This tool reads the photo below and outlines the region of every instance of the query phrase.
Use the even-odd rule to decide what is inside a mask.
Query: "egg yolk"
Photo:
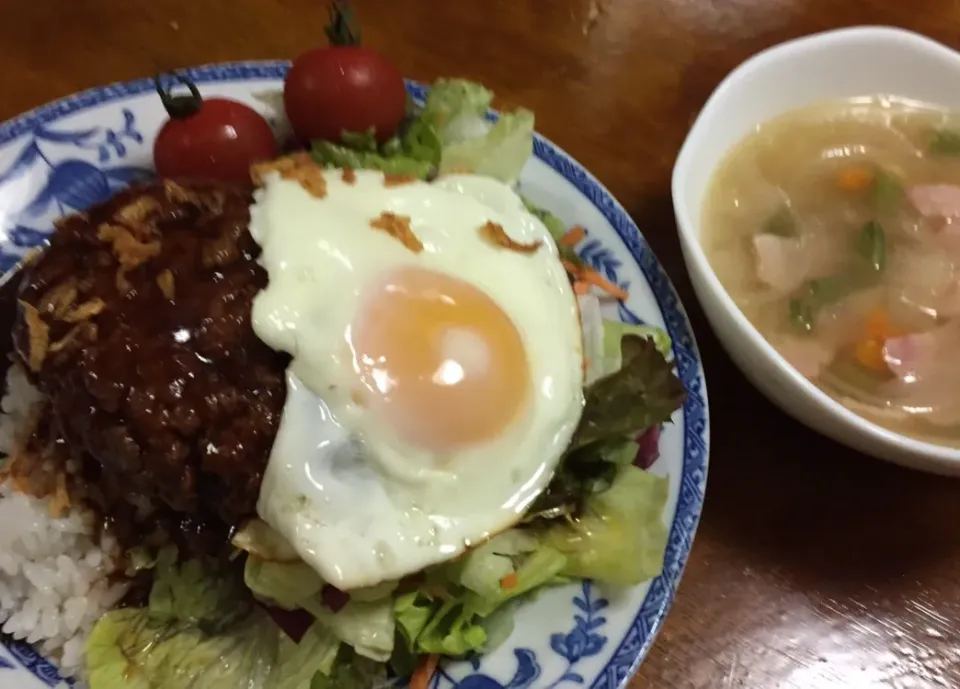
[[[349,334],[356,369],[363,383],[364,398],[403,440],[438,452],[481,442],[497,436],[518,417],[529,396],[530,380],[527,356],[519,332],[509,317],[488,295],[458,278],[430,270],[411,268],[397,271],[367,288],[361,299],[361,307]]]

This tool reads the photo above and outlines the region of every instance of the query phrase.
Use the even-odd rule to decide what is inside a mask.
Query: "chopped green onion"
[[[808,281],[794,298],[790,299],[788,306],[790,321],[794,328],[802,332],[809,332],[813,330],[816,317],[821,308],[837,301],[853,290],[857,285],[846,275],[837,275]]]
[[[882,226],[876,220],[871,220],[862,227],[858,235],[856,245],[856,251],[868,264],[875,271],[880,273],[884,270],[886,262],[886,247],[885,234]]]
[[[904,194],[902,186],[894,176],[882,169],[878,169],[870,190],[870,202],[874,211],[883,215],[889,215],[897,212]]]
[[[938,129],[934,131],[928,147],[928,152],[932,155],[955,157],[960,156],[960,133],[947,129]]]
[[[784,206],[766,220],[762,228],[762,233],[786,237],[795,237],[797,233],[796,221],[788,207]]]

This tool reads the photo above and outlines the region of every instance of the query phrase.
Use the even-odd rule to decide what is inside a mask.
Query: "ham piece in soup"
[[[960,424],[960,369],[956,365],[957,353],[960,349],[960,322],[952,322],[929,331],[910,334],[890,339],[885,342],[883,353],[884,359],[897,379],[888,385],[889,396],[902,408],[912,414],[925,416],[933,424],[949,426]]]
[[[960,218],[960,186],[947,184],[938,184],[934,185],[920,185],[911,187],[908,193],[909,199],[920,214],[929,218]]]
[[[703,244],[719,279],[746,316],[792,367],[852,410],[896,431],[939,443],[960,446],[960,368],[953,359],[960,351],[960,113],[887,97],[826,103],[793,112],[761,125],[728,154],[713,177],[703,208]]]

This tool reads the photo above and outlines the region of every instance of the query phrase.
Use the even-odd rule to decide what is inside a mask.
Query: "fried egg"
[[[288,396],[259,496],[258,512],[329,583],[345,591],[393,580],[451,558],[518,521],[534,498],[546,487],[582,412],[582,346],[576,299],[548,231],[510,187],[491,179],[466,174],[398,184],[378,172],[325,171],[324,194],[274,172],[266,175],[251,210],[251,233],[260,246],[269,284],[255,299],[252,315],[253,330],[270,347],[293,355],[287,374]]]

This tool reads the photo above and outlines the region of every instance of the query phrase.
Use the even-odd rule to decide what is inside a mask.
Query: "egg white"
[[[260,492],[258,511],[327,582],[346,590],[395,579],[458,555],[466,548],[515,523],[547,484],[579,420],[582,407],[582,345],[576,301],[547,228],[528,211],[512,188],[488,178],[465,175],[387,187],[381,172],[357,172],[354,184],[345,183],[339,171],[328,171],[326,197],[312,197],[297,182],[269,174],[251,210],[251,233],[263,250],[261,259],[270,281],[254,302],[252,326],[264,343],[294,356],[288,372],[288,399]],[[402,441],[373,413],[350,396],[357,380],[348,339],[363,290],[387,272],[403,267],[418,267],[447,273],[485,292],[511,318],[519,333],[528,358],[531,397],[524,414],[498,437],[442,457]],[[385,210],[408,217],[425,250],[415,254],[395,238],[369,226]],[[478,230],[489,220],[499,224],[518,242],[543,241],[537,253],[525,254],[490,245]]]

